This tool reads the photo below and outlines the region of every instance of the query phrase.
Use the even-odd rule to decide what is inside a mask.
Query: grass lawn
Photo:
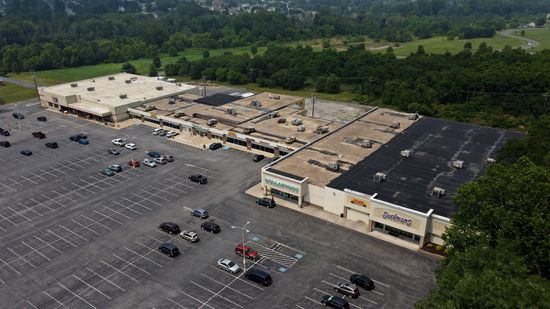
[[[347,102],[351,102],[354,96],[354,94],[349,91],[345,89],[340,93],[335,94],[323,93],[316,92],[313,88],[307,88],[300,90],[293,91],[280,88],[274,88],[260,87],[254,84],[249,84],[245,85],[227,85],[230,86],[247,89],[247,91],[260,92],[270,92],[303,97],[315,97],[319,99],[334,101]]]
[[[36,90],[31,88],[27,88],[12,84],[8,83],[4,83],[4,85],[0,87],[0,104],[4,104],[30,99],[38,97],[37,96]]]
[[[546,28],[529,29],[525,29],[525,38],[531,39],[539,42],[539,45],[535,48],[532,50],[539,51],[545,49],[550,49],[550,28],[546,27]],[[513,32],[514,35],[521,36],[521,30],[517,30]]]
[[[36,72],[37,82],[41,85],[51,85],[86,79],[120,72],[122,63],[106,63],[87,66],[40,71]],[[195,48],[190,48],[176,57],[171,57],[165,54],[161,55],[161,62],[163,66],[167,64],[176,62],[179,57],[183,55],[190,61],[195,61],[202,58],[203,52],[207,49]],[[137,74],[143,75],[147,75],[152,59],[129,60],[137,69]],[[220,49],[210,50],[210,57],[214,56],[223,55],[227,50],[235,54],[239,54],[250,53],[250,47],[238,47],[240,48]],[[24,72],[19,74],[12,73],[7,76],[17,79],[27,81],[32,81],[32,75],[28,72]],[[258,47],[258,54],[264,53],[266,49],[265,47]],[[162,67],[159,71],[163,71]]]

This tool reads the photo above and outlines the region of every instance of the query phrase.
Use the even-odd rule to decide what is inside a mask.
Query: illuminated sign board
[[[280,188],[296,193],[299,193],[299,188],[290,185],[280,181],[274,180],[269,178],[265,178],[265,180],[266,184]]]
[[[363,207],[367,207],[368,203],[360,199],[354,198],[353,197],[350,201],[351,204],[357,205]]]
[[[398,214],[392,214],[386,211],[385,210],[382,216],[385,219],[394,221],[409,226],[411,225],[413,220],[409,218],[406,218],[402,217]]]

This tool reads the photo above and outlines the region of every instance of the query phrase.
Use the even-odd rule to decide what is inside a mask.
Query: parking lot
[[[410,308],[434,286],[433,273],[438,261],[282,207],[269,209],[255,205],[254,199],[242,193],[259,181],[261,162],[252,162],[252,155],[234,150],[205,151],[175,143],[151,134],[152,128],[142,125],[117,130],[70,116],[44,112],[36,105],[2,106],[0,128],[11,128],[12,136],[0,138],[11,142],[12,148],[0,148],[4,163],[0,168],[0,275],[0,303],[10,308],[317,308],[324,293],[334,294],[330,285],[349,279],[351,273],[368,273],[376,283],[373,291],[362,290],[359,298],[349,300],[352,308]],[[251,221],[244,242],[259,253],[259,259],[246,262],[246,268],[254,267],[266,270],[274,278],[271,286],[263,287],[244,278],[243,273],[231,274],[216,268],[216,261],[224,256],[244,268],[242,259],[233,252],[235,245],[242,242],[242,231],[230,227],[242,225]],[[174,161],[154,168],[145,167],[131,168],[126,163],[133,158],[140,161],[147,156],[146,150],[174,155]],[[201,241],[192,243],[158,230],[158,224],[167,221],[176,222],[181,228],[196,230]],[[220,234],[211,234],[200,230],[201,219],[190,216],[191,210],[197,207],[208,209],[212,221],[222,226]],[[181,255],[171,259],[157,249],[166,241],[175,245],[181,250]],[[110,144],[113,138],[123,138],[138,145],[135,152]],[[98,172],[112,164],[120,164],[124,170],[109,178]],[[69,140],[69,136],[80,133],[87,134],[91,144],[83,145]],[[202,185],[189,181],[188,176],[198,173],[208,177],[208,184]],[[18,124],[10,115],[16,109],[27,117]],[[33,139],[31,132],[45,132],[46,139]],[[56,141],[60,146],[56,149],[46,148],[43,143]],[[115,147],[122,153],[117,156],[108,154],[106,149]],[[32,149],[33,155],[27,157],[20,154],[23,149]],[[47,122],[35,121],[38,115],[48,116]]]

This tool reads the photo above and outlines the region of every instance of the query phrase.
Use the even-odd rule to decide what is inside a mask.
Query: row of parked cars
[[[157,128],[153,130],[152,134],[155,135],[160,136],[164,136],[168,138],[171,138],[176,136],[180,134],[179,133],[175,131],[169,131],[161,128]]]
[[[336,292],[344,295],[343,297],[327,294],[322,296],[321,301],[322,305],[333,307],[333,308],[348,309],[350,308],[350,303],[344,298],[347,297],[356,298],[360,296],[360,292],[358,288],[359,287],[369,291],[374,289],[374,283],[368,276],[359,274],[352,274],[349,278],[349,282],[341,281],[335,283],[331,288]]]

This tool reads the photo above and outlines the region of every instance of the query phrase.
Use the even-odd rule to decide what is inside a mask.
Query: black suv
[[[163,231],[164,232],[171,234],[177,234],[181,232],[180,228],[177,224],[170,222],[164,222],[159,225],[159,229]]]
[[[178,248],[174,245],[170,243],[163,243],[159,248],[160,251],[165,254],[171,257],[174,257],[179,255],[180,253]]]
[[[49,142],[45,143],[45,146],[49,148],[54,149],[58,148],[58,143],[56,142]]]
[[[32,136],[39,139],[44,139],[46,136],[43,132],[39,131],[38,132],[34,132],[33,131]]]
[[[222,147],[222,144],[220,143],[214,143],[209,145],[209,149],[213,151],[218,149]]]
[[[256,268],[251,268],[246,272],[244,276],[248,279],[255,282],[263,285],[264,286],[268,286],[272,284],[272,279],[269,273],[266,272]]]
[[[200,174],[196,174],[189,176],[189,180],[193,182],[196,182],[200,184],[205,184],[209,181],[207,181],[207,177],[203,176]]]
[[[266,157],[263,155],[255,154],[253,157],[253,161],[256,162],[258,162],[264,159]]]
[[[350,277],[350,282],[354,284],[367,290],[373,290],[374,288],[374,283],[371,279],[364,275],[354,274],[353,273]]]
[[[211,222],[206,221],[201,224],[201,229],[204,230],[205,230],[211,233],[219,233],[221,230],[220,226],[218,224]]]
[[[24,119],[25,117],[23,114],[16,112],[12,114],[13,117],[17,119]]]
[[[70,136],[69,138],[71,141],[78,142],[82,139],[87,139],[87,135],[85,134],[78,134],[76,135]]]
[[[276,206],[275,202],[273,199],[267,198],[261,198],[257,200],[256,199],[256,204],[262,206],[269,207],[267,208],[272,208]]]
[[[0,128],[0,135],[6,136],[10,136],[10,132],[7,130],[3,130],[5,129]]]
[[[325,306],[329,306],[335,308],[345,309],[349,309],[350,308],[349,304],[345,299],[335,296],[328,295],[324,295],[321,299],[321,303]]]
[[[7,148],[11,146],[10,142],[8,141],[1,141],[0,144],[1,147],[3,147]]]
[[[39,121],[43,122],[47,121],[47,118],[44,116],[39,116],[38,118],[37,116],[37,121]]]

